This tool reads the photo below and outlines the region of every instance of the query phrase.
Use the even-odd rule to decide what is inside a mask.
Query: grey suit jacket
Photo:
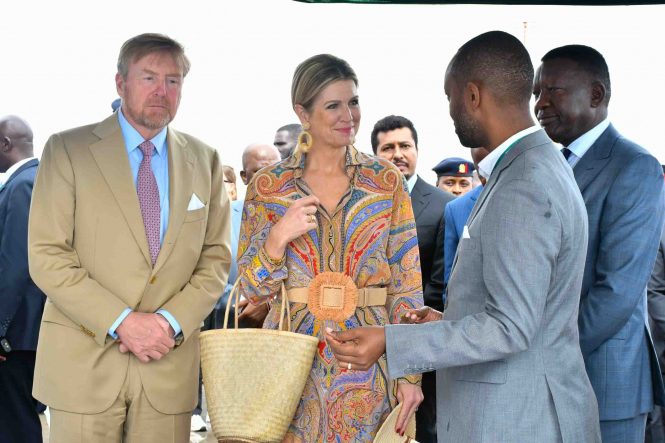
[[[589,223],[589,242],[581,294],[579,320],[580,342],[590,380],[597,396],[601,420],[617,420],[631,418],[651,410],[655,401],[662,405],[663,390],[660,372],[647,327],[646,302],[646,286],[653,268],[663,224],[664,204],[664,187],[661,167],[657,160],[641,147],[623,137],[610,125],[574,167],[573,171],[586,205]]]
[[[444,220],[444,210],[447,203],[453,200],[456,196],[430,185],[418,177],[410,196],[416,224],[421,267],[424,303],[440,311],[443,311],[444,275],[444,237],[445,233]]]
[[[577,320],[581,282],[587,242],[587,221],[583,203],[570,168],[544,132],[540,130],[519,140],[496,167],[467,221],[470,237],[461,239],[448,286],[448,303],[445,320],[421,325],[386,325],[388,371],[391,379],[437,368],[438,436],[440,442],[600,442],[597,404],[585,370],[579,343]]]

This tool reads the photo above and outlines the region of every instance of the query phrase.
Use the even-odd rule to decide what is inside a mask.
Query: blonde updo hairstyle
[[[320,54],[311,57],[299,64],[294,73],[292,82],[291,95],[292,105],[294,109],[299,105],[309,112],[314,102],[321,91],[330,84],[336,81],[345,80],[352,80],[357,87],[358,85],[358,80],[354,71],[348,63],[344,60],[329,54]],[[312,145],[312,137],[308,130],[310,128],[303,125],[303,129],[298,138],[298,144],[296,149],[306,153]]]

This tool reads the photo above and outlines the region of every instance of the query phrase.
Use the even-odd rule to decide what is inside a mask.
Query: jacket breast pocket
[[[506,383],[507,377],[507,364],[504,359],[490,362],[464,366],[457,368],[457,373],[455,379],[459,381],[465,381],[487,383],[498,384],[502,384]]]
[[[207,214],[207,206],[194,210],[188,211],[187,212],[184,219],[184,223],[192,222],[200,220],[204,218]]]

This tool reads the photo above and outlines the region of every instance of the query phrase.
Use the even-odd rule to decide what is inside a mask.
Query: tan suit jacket
[[[171,313],[182,327],[183,341],[161,360],[139,365],[142,384],[151,405],[162,413],[177,414],[192,410],[196,404],[199,366],[199,329],[202,321],[212,309],[226,282],[231,259],[229,201],[223,185],[222,166],[217,152],[191,136],[167,129],[170,191],[169,223],[156,264],[152,266],[136,190],[117,116],[113,115],[100,123],[70,130],[51,136],[45,147],[34,188],[29,225],[29,256],[31,276],[48,297],[42,320],[38,346],[33,396],[53,408],[78,413],[98,413],[108,408],[117,397],[127,373],[130,355],[119,352],[117,343],[106,332],[125,308],[151,313],[161,308]],[[193,193],[206,205],[202,209],[187,210]]]

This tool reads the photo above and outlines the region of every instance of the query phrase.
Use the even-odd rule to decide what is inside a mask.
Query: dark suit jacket
[[[34,159],[24,164],[8,178],[5,184],[0,191],[0,337],[5,336],[14,350],[36,350],[39,328],[45,300],[45,295],[34,283],[29,275],[27,250],[28,220],[33,184],[39,161]]]
[[[574,175],[584,199],[589,221],[589,239],[580,300],[579,317],[580,344],[589,377],[597,397],[601,420],[619,420],[631,418],[651,410],[655,400],[660,405],[663,400],[663,385],[656,357],[647,328],[646,287],[653,269],[665,212],[662,168],[658,161],[643,148],[623,137],[610,125],[573,168]]]
[[[454,199],[453,195],[435,187],[427,183],[418,177],[411,194],[411,199],[416,225],[421,265],[424,303],[438,310],[443,312],[444,274],[444,210],[447,203]]]
[[[659,357],[659,362],[661,366],[661,371],[665,366],[665,267],[665,229],[661,236],[660,243],[654,267],[647,289],[649,318],[654,346]]]

